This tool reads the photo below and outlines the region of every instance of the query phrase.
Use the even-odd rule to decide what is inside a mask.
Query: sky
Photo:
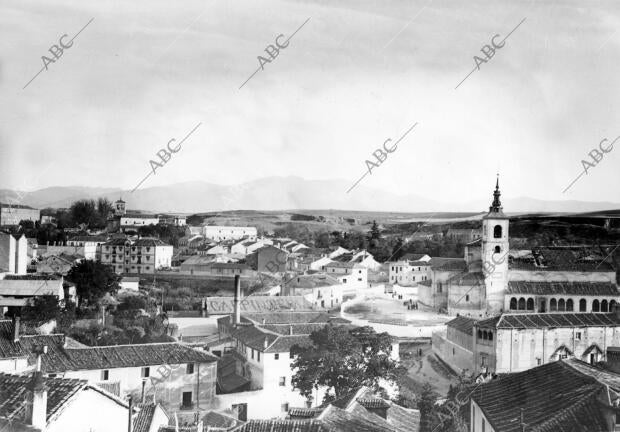
[[[152,168],[149,160],[161,161],[156,153],[174,139],[173,149],[196,125],[200,125],[142,187],[200,180],[220,184],[235,184],[269,176],[297,176],[309,179],[348,179],[352,184],[368,170],[366,160],[378,163],[363,180],[365,186],[449,202],[465,202],[492,188],[499,171],[503,194],[553,200],[620,201],[620,141],[565,192],[566,187],[585,169],[581,160],[593,161],[588,154],[606,137],[611,142],[620,135],[618,119],[620,82],[620,3],[611,1],[565,1],[351,0],[265,1],[179,0],[117,1],[60,1],[3,0],[0,18],[0,187],[30,191],[50,186],[134,187]],[[70,47],[44,69],[42,56],[53,57],[48,50],[65,34],[64,44],[86,25]],[[389,146],[415,125],[380,165],[372,154],[391,138]],[[274,59],[265,52],[266,46],[288,38],[299,29]],[[502,39],[515,29],[491,58],[480,52],[483,46]]]

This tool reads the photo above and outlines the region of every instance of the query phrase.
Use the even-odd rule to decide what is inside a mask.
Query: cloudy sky
[[[606,137],[611,141],[619,136],[620,82],[620,2],[553,1],[363,0],[270,1],[170,0],[84,2],[76,0],[52,1],[4,0],[0,20],[0,187],[27,190],[59,185],[133,188],[150,169],[149,160],[174,137],[178,142],[200,123],[179,152],[142,187],[198,180],[229,185],[268,176],[298,176],[310,179],[348,179],[353,184],[366,170],[365,160],[390,137],[394,142],[417,121],[418,125],[398,144],[398,150],[363,180],[365,186],[458,202],[490,189],[499,170],[504,193],[545,199],[620,200],[620,143],[564,194],[563,190],[584,170],[580,161]],[[240,89],[241,84],[260,66],[258,58],[280,33],[288,37],[308,19],[284,51]],[[525,18],[499,51],[455,90],[456,85],[475,67],[474,58],[496,33],[503,38]],[[94,17],[63,55],[23,88],[43,66],[42,58],[64,33],[71,38]]]

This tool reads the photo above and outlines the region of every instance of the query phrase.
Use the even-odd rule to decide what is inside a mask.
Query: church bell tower
[[[508,281],[509,224],[509,218],[504,214],[500,199],[501,194],[499,188],[499,174],[493,196],[493,201],[490,207],[487,215],[483,217],[482,224],[482,266],[485,282],[487,310],[488,314],[493,315],[497,314],[503,311],[504,307],[504,299]]]

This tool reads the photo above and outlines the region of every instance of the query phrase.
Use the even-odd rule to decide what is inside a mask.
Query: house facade
[[[245,227],[227,226],[205,225],[203,227],[202,234],[208,239],[216,241],[231,240],[239,240],[246,237],[250,240],[256,240],[257,235],[257,231],[256,227]]]
[[[153,274],[157,270],[162,268],[171,267],[173,252],[173,247],[158,239],[146,238],[135,240],[124,239],[115,239],[100,245],[100,259],[102,263],[113,267],[116,273],[120,274],[124,273]]]

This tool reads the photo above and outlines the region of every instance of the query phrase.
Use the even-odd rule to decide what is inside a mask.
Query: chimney
[[[146,379],[143,379],[142,382],[141,402],[143,405],[145,402],[145,391]]]
[[[128,401],[129,408],[128,413],[128,432],[132,432],[133,428],[132,416],[133,412],[133,401],[131,396],[129,396]]]
[[[267,349],[269,345],[268,343],[268,339],[266,336],[264,339],[264,349]]]
[[[289,335],[293,335],[293,325],[291,325],[293,324],[289,325]]]
[[[45,430],[47,423],[47,391],[41,368],[41,356],[47,353],[47,346],[35,350],[37,357],[36,370],[33,374],[32,378],[28,386],[28,402],[26,412],[26,422],[30,425],[38,429]]]
[[[235,274],[234,279],[235,288],[234,303],[235,325],[239,325],[240,323],[240,308],[241,292],[240,279],[240,275],[236,275]]]
[[[20,338],[20,317],[18,316],[14,316],[13,324],[14,326],[14,331],[13,340],[14,342],[18,342]]]

